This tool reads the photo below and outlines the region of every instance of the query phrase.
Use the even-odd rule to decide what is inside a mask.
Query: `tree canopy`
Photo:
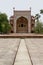
[[[35,17],[35,18],[37,21],[38,23],[40,16],[40,14],[36,14]]]
[[[39,21],[35,23],[37,24],[36,25],[34,29],[35,33],[43,33],[43,23]]]
[[[41,9],[40,12],[40,14],[43,14],[43,9]]]
[[[8,19],[6,14],[4,13],[0,13],[0,22],[4,22],[4,21],[8,22]]]
[[[0,33],[8,33],[10,31],[11,27],[11,25],[10,25],[6,14],[4,13],[0,13]]]

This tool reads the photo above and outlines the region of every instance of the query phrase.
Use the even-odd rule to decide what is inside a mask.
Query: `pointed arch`
[[[16,32],[19,33],[24,33],[28,32],[28,22],[27,18],[26,18],[22,16],[18,18],[16,22]]]

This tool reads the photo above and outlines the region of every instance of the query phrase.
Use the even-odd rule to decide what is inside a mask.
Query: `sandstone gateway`
[[[34,32],[35,19],[34,16],[31,16],[31,10],[21,10],[23,11],[19,10],[14,10],[13,8],[13,12],[14,12],[12,16],[10,18],[10,23],[12,27],[11,32],[12,33],[29,33]]]

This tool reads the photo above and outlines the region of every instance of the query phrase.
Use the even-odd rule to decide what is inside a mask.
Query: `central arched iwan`
[[[22,16],[18,18],[16,22],[16,32],[19,33],[27,33],[28,31],[28,22],[27,18],[26,18]]]

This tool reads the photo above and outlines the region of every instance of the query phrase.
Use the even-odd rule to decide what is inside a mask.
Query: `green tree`
[[[41,9],[40,12],[40,14],[39,14],[36,14],[35,17],[36,22],[35,27],[34,29],[35,33],[43,33],[43,23],[41,21],[40,23],[39,17],[40,19],[40,15],[41,13],[42,15],[43,13],[43,9]]]
[[[4,13],[0,13],[0,21],[1,23],[5,21],[8,22],[8,19],[6,14]]]
[[[36,19],[38,23],[40,16],[39,14],[38,14],[35,15],[35,21]]]
[[[40,12],[40,14],[43,14],[43,9],[41,9]]]
[[[9,33],[11,29],[11,25],[9,23],[5,22],[5,33]]]
[[[1,25],[1,32],[4,33],[9,33],[11,28],[10,24],[5,21],[5,23],[4,21]]]
[[[37,22],[37,23],[34,29],[35,31],[35,33],[43,33],[43,23],[41,22]]]
[[[0,25],[0,34],[2,31],[1,22]]]
[[[0,33],[8,33],[10,31],[11,27],[11,25],[10,25],[6,14],[4,13],[0,13]]]

